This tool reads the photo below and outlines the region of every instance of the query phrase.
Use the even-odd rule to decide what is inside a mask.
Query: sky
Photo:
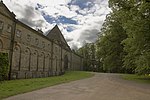
[[[45,36],[55,25],[58,25],[67,42],[71,48],[76,50],[77,49],[81,47],[87,43],[91,43],[96,41],[98,37],[98,33],[99,33],[106,16],[110,11],[108,7],[108,0],[3,0],[4,4],[5,3],[9,10],[14,12],[16,16],[17,19],[33,28],[34,29],[40,29],[44,32]]]

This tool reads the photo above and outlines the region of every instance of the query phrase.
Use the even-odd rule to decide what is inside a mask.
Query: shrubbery
[[[6,53],[0,53],[0,81],[2,81],[6,79],[7,79],[8,75],[8,70],[9,72],[8,65],[9,67],[8,54]]]

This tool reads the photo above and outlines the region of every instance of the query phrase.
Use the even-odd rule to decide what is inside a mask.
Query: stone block
[[[20,79],[24,79],[25,77],[25,72],[21,71],[18,71],[18,73],[17,78]]]
[[[25,73],[25,77],[28,78],[32,78],[32,72],[29,72],[29,71]]]
[[[18,77],[18,73],[16,72],[12,72],[10,78],[13,79],[17,79]]]

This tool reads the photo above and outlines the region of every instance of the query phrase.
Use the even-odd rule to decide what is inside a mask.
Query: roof
[[[55,26],[46,36],[51,40],[55,40],[59,42],[62,46],[63,47],[68,50],[71,50],[66,41],[59,28],[56,24]]]

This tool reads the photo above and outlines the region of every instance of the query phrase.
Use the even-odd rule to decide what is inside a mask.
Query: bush
[[[0,81],[2,81],[6,79],[7,79],[8,75],[8,70],[9,72],[8,67],[9,67],[8,54],[6,53],[0,53]]]

